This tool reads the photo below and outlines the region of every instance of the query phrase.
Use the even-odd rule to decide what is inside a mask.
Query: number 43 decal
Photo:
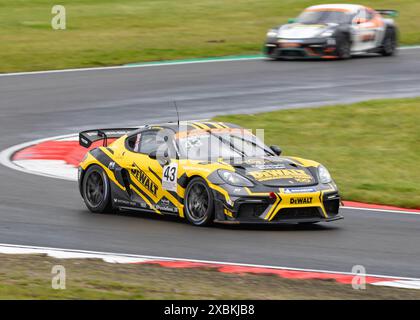
[[[174,162],[164,166],[163,170],[162,183],[162,187],[163,189],[172,191],[177,192],[177,185],[178,167],[178,163]]]

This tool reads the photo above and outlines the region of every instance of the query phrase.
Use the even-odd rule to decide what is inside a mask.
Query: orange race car
[[[398,12],[394,10],[375,10],[361,5],[345,4],[333,4],[312,6],[304,10],[298,18],[289,20],[289,23],[269,30],[267,34],[267,39],[264,47],[265,53],[268,57],[275,59],[306,58],[335,58],[346,59],[356,54],[377,53],[386,56],[393,56],[398,46],[398,30],[393,17],[397,16]]]

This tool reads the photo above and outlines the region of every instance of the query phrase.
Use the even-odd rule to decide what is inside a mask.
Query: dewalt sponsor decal
[[[291,205],[309,204],[312,204],[313,202],[313,198],[311,197],[293,197],[289,199]]]
[[[154,183],[147,174],[134,163],[133,164],[133,168],[131,169],[131,173],[136,180],[141,184],[155,196],[156,196],[158,188],[157,184]]]
[[[268,170],[260,171],[248,172],[248,174],[255,178],[258,181],[262,181],[282,179],[293,179],[299,182],[312,182],[313,178],[308,173],[303,170],[297,169],[277,169],[273,170]]]

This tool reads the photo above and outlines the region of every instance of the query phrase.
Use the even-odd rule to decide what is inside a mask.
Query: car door
[[[386,25],[384,21],[382,16],[379,13],[372,9],[368,9],[368,11],[372,18],[371,18],[370,22],[372,23],[372,27],[375,31],[375,38],[373,43],[372,44],[372,48],[376,48],[380,46],[381,46],[382,43],[385,35],[386,29]]]
[[[353,51],[366,51],[377,47],[376,43],[377,43],[380,33],[383,28],[383,23],[380,17],[378,18],[373,10],[361,9],[355,16],[352,21],[353,39]]]
[[[176,191],[177,181],[177,160],[170,158],[169,154],[173,156],[173,152],[169,152],[167,160],[158,159],[156,156],[158,150],[167,148],[169,150],[168,144],[163,135],[161,129],[147,129],[127,138],[126,151],[123,162],[123,166],[129,174],[131,193],[131,200],[135,202],[139,207],[153,210],[157,213],[169,213],[177,214],[179,211],[179,203]]]

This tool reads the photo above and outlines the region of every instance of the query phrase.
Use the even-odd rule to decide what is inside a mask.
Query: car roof
[[[359,10],[363,8],[365,8],[365,6],[354,4],[326,4],[322,5],[317,5],[309,7],[304,11],[314,11],[331,10],[342,11],[351,13],[355,13]]]
[[[183,121],[178,124],[177,122],[170,122],[158,124],[148,125],[141,127],[136,131],[131,133],[130,135],[137,133],[146,129],[168,129],[172,130],[177,133],[182,132],[186,132],[200,130],[206,131],[216,129],[224,129],[241,128],[240,126],[230,123],[225,122],[207,121]]]

